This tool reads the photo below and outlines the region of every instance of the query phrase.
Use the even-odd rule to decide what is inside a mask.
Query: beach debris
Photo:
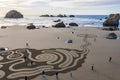
[[[57,37],[57,39],[60,39],[60,37]]]
[[[0,50],[0,52],[10,50],[7,48],[1,47]]]
[[[69,23],[69,26],[78,26],[78,24],[73,22]]]
[[[117,35],[114,33],[109,33],[107,37],[105,38],[110,39],[117,39]]]
[[[73,43],[73,41],[71,40],[66,40],[65,43]]]
[[[5,18],[23,18],[23,15],[21,13],[16,10],[12,10],[8,12],[5,16]]]
[[[118,27],[119,25],[120,14],[110,14],[108,18],[103,22],[103,26],[105,27]],[[115,29],[116,29],[117,28],[115,28]]]
[[[37,26],[33,25],[33,23],[29,23],[31,24],[28,24],[27,29],[36,29],[36,27]]]
[[[73,30],[71,33],[74,34]]]
[[[51,27],[60,28],[65,28],[67,26],[63,23],[65,22],[62,22],[58,23],[55,25]]]

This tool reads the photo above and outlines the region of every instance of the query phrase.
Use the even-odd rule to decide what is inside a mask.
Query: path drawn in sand
[[[86,57],[90,50],[89,51],[88,46],[92,43],[88,42],[88,38],[94,38],[98,37],[96,35],[88,34],[79,34],[78,37],[83,37],[83,40],[84,44],[80,46],[80,50],[73,49],[61,48],[41,49],[43,50],[30,49],[26,48],[22,49],[17,49],[5,52],[0,53],[0,79],[4,80],[9,79],[15,80],[25,77],[23,76],[27,76],[31,78],[31,79],[39,75],[40,75],[43,70],[46,72],[46,75],[54,75],[57,70],[60,73],[65,73],[70,71],[75,70],[80,67],[82,66],[82,65],[85,61]],[[28,58],[25,61],[24,57]]]

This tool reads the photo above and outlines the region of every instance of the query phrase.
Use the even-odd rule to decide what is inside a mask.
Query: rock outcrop
[[[110,14],[109,16],[103,24],[104,27],[118,27],[119,25],[120,14]]]
[[[58,23],[52,27],[59,28],[65,28],[66,26],[63,22],[59,22],[61,23]]]
[[[117,39],[117,35],[114,33],[109,33],[107,37],[105,38],[110,39]]]
[[[68,26],[78,26],[78,24],[73,22],[68,24],[70,25]]]
[[[36,27],[37,26],[33,25],[33,23],[30,23],[27,27],[27,29],[36,29]]]
[[[12,10],[8,12],[5,16],[5,18],[23,18],[23,15],[19,12],[15,10]]]

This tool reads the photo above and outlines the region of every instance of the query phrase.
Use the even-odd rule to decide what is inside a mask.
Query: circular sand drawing
[[[24,76],[28,76],[31,80],[32,79],[37,76],[40,75],[43,70],[45,71],[46,75],[54,75],[57,70],[60,73],[65,73],[70,71],[75,70],[80,67],[82,66],[82,65],[85,61],[86,57],[89,52],[89,49],[87,48],[90,44],[87,39],[92,36],[87,34],[85,36],[84,34],[83,40],[84,44],[80,46],[80,50],[73,49],[61,48],[41,49],[43,50],[30,49],[28,48],[18,49],[12,50],[5,52],[0,53],[0,79],[3,80],[16,80],[24,78]],[[80,35],[79,37],[81,37]]]

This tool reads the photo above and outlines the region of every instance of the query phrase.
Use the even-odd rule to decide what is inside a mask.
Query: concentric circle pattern
[[[89,36],[89,35],[84,35],[83,40],[84,44],[79,47],[82,49],[78,50],[74,49],[60,48],[42,49],[42,50],[31,49],[25,48],[21,49],[17,49],[1,53],[0,54],[0,72],[0,79],[3,80],[11,79],[12,80],[17,80],[23,78],[25,77],[23,76],[27,76],[31,79],[39,75],[40,75],[43,70],[45,71],[46,75],[54,75],[56,71],[61,72],[59,73],[64,73],[68,72],[72,70],[76,70],[78,68],[82,66],[82,65],[85,61],[86,57],[89,52],[88,45],[90,45],[90,42],[87,41],[87,39]],[[92,37],[94,37],[93,35]],[[90,36],[91,37],[91,34]]]

